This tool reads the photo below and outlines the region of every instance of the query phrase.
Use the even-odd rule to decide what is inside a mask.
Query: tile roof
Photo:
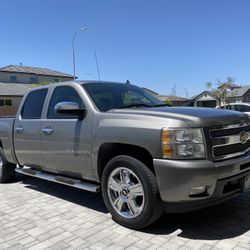
[[[72,75],[57,71],[45,68],[36,67],[32,67],[16,65],[10,65],[0,68],[0,72],[7,72],[20,73],[24,73],[33,74],[50,76],[65,77],[73,78],[73,75]]]
[[[173,101],[186,101],[189,99],[185,98],[176,96],[166,95],[160,95],[156,96],[161,100],[164,101],[168,100]]]
[[[240,88],[235,89],[230,92],[229,96],[232,97],[240,97],[244,95],[250,88],[250,85],[243,85],[245,86],[240,86]]]
[[[214,99],[219,99],[219,98],[216,94],[211,91],[206,91],[208,90],[204,91],[199,94],[193,96],[189,98],[190,101],[194,101],[194,100],[199,98],[203,95],[206,94],[211,95],[209,96],[216,98]]]
[[[0,81],[0,96],[22,96],[31,88],[31,84],[27,84],[13,83],[1,83]]]

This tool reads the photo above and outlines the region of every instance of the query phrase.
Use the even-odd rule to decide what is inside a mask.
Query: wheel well
[[[154,168],[153,165],[153,158],[149,152],[145,149],[141,147],[133,145],[128,144],[112,143],[105,143],[104,145],[103,143],[99,149],[98,156],[98,171],[99,177],[101,180],[102,173],[104,169],[104,168],[108,161],[116,156],[121,155],[127,155],[135,158],[143,163],[155,174]]]

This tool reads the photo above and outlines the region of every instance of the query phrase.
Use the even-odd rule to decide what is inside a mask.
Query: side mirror
[[[78,116],[83,118],[86,114],[86,110],[85,108],[81,109],[78,103],[72,102],[60,102],[56,104],[54,108],[54,111],[59,114],[72,115]]]

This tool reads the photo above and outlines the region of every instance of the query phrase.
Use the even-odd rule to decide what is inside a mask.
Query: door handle
[[[17,133],[22,133],[24,129],[23,128],[22,126],[17,126],[19,127],[15,127],[17,128],[15,129]]]
[[[44,134],[49,135],[53,133],[53,129],[50,127],[46,127],[41,130]]]

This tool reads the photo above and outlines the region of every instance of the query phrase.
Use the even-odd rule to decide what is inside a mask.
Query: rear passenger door
[[[41,165],[41,158],[40,154],[41,146],[40,139],[41,141],[41,117],[44,104],[45,100],[48,90],[47,88],[41,88],[43,89],[34,90],[29,93],[26,98],[24,102],[21,110],[19,116],[16,117],[14,127],[14,143],[15,153],[19,162],[21,165],[30,166],[37,168]]]

